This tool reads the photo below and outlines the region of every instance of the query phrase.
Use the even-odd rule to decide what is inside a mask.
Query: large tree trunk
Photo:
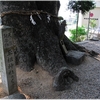
[[[68,69],[67,64],[65,60],[59,44],[59,35],[60,37],[63,32],[61,33],[59,33],[60,25],[59,25],[57,16],[58,12],[60,6],[59,1],[41,1],[43,2],[35,1],[1,1],[0,4],[0,9],[2,17],[2,23],[3,25],[12,26],[14,27],[14,32],[13,30],[14,35],[14,39],[16,44],[15,54],[17,63],[21,69],[28,71],[30,71],[33,69],[34,63],[38,62],[37,63],[39,64],[52,75],[53,75],[54,79],[54,83],[53,85],[56,90],[62,90],[66,89],[66,85],[69,83],[68,79],[71,78],[76,81],[78,81],[78,77],[71,71]],[[79,48],[83,50],[84,49],[79,47],[81,46],[76,45],[69,40],[65,35],[64,37],[64,41],[67,49],[70,50],[76,50]],[[34,12],[31,10],[35,10]]]

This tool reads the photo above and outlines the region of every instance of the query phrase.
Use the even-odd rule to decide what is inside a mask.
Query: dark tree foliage
[[[69,9],[70,9],[74,12],[79,13],[81,11],[82,14],[84,14],[90,10],[95,8],[95,2],[93,1],[71,1],[73,0],[69,1],[68,8]]]

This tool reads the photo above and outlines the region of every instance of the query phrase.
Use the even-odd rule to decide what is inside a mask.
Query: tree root
[[[68,50],[75,50],[79,51],[84,52],[93,57],[98,55],[100,54],[92,50],[91,51],[82,46],[78,46],[80,45],[74,43],[67,38],[68,37],[64,35],[64,42],[67,49]]]
[[[58,73],[55,77],[54,79],[53,86],[56,91],[61,91],[66,89],[70,87],[71,83],[74,81],[78,82],[79,80],[79,79],[73,72],[69,70],[65,67],[62,67]]]

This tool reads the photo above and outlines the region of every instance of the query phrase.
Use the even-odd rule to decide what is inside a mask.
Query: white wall
[[[100,7],[100,1],[96,1],[96,7]]]
[[[93,12],[93,17],[90,17],[91,19],[95,19],[96,21],[97,27],[100,27],[100,8],[98,8],[100,7],[96,8],[90,11],[92,14]],[[83,25],[87,27],[88,25],[88,19],[86,18],[89,18],[89,13],[89,12],[82,17],[82,25]]]

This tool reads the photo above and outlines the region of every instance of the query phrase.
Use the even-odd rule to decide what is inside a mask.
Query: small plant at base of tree
[[[83,27],[78,27],[77,34],[77,39],[76,36],[76,29],[71,29],[69,30],[71,34],[70,40],[74,42],[79,42],[84,40],[86,36],[86,32],[84,27],[82,26]]]

